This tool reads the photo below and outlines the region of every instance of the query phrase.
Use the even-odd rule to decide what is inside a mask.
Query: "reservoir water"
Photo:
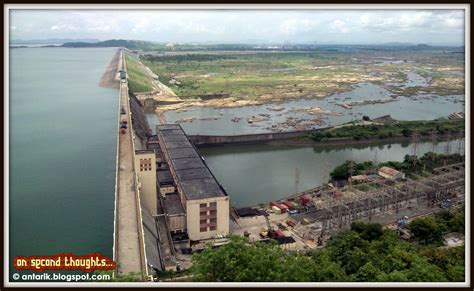
[[[9,228],[10,270],[14,256],[49,255],[66,252],[82,255],[95,252],[112,257],[115,168],[117,128],[118,90],[98,87],[99,81],[116,49],[111,48],[89,48],[79,49],[57,48],[19,48],[10,50],[9,143],[10,150],[9,165]]]
[[[359,161],[374,161],[378,162],[393,161],[403,161],[405,155],[413,153],[413,146],[408,143],[401,144],[393,144],[345,146],[309,147],[284,147],[264,145],[234,146],[203,148],[199,150],[204,157],[211,170],[230,196],[231,205],[239,207],[254,206],[261,203],[266,203],[295,193],[296,167],[299,173],[298,193],[321,185],[329,179],[329,173],[337,166],[348,160]],[[444,153],[447,142],[439,142],[433,147],[433,143],[419,143],[416,153],[420,156],[429,151]],[[450,142],[451,153],[464,151],[464,140],[454,140]]]

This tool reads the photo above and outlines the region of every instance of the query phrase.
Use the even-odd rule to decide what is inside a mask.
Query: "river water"
[[[366,115],[372,118],[388,115],[400,120],[429,120],[442,117],[446,117],[450,114],[457,111],[464,111],[464,95],[437,96],[430,94],[422,94],[410,97],[396,96],[382,86],[369,83],[362,83],[357,85],[350,91],[331,95],[324,99],[305,99],[289,101],[277,104],[268,104],[235,108],[224,108],[188,107],[181,111],[166,111],[165,116],[168,123],[179,121],[179,119],[196,118],[193,122],[182,122],[181,124],[188,134],[217,135],[227,135],[260,133],[274,131],[273,125],[283,124],[289,117],[305,120],[309,122],[316,117],[300,110],[312,107],[319,107],[324,110],[335,112],[341,115],[322,115],[323,124],[314,124],[306,129],[326,127],[337,125],[361,118]],[[426,80],[418,74],[409,72],[407,81],[398,85],[403,87],[426,86]],[[391,102],[385,103],[356,105],[351,109],[345,109],[337,104],[343,103],[368,100],[385,100]],[[248,124],[247,119],[253,116],[260,118],[261,114],[269,116],[269,120]],[[281,129],[288,132],[296,128],[289,127]],[[231,121],[234,117],[242,118],[239,122]],[[280,111],[273,110],[278,107],[284,109]],[[205,120],[216,117],[216,120]]]
[[[10,151],[9,164],[10,168],[9,199],[9,226],[10,268],[14,256],[45,255],[68,252],[82,255],[95,252],[112,257],[115,168],[117,128],[118,90],[98,87],[99,81],[115,51],[111,48],[89,48],[79,49],[57,48],[20,48],[10,50],[10,90],[9,143]]]
[[[329,174],[334,168],[347,160],[384,162],[389,161],[402,161],[405,155],[413,153],[413,146],[408,143],[392,144],[346,146],[308,147],[286,147],[263,145],[233,146],[204,148],[199,150],[204,157],[208,165],[218,180],[226,190],[230,196],[231,205],[239,207],[253,206],[319,186],[329,179]],[[434,145],[430,143],[419,143],[416,154],[420,156],[429,151],[444,153],[448,142],[441,142]],[[452,140],[450,144],[450,153],[463,152],[464,146],[464,140]],[[296,188],[296,168],[298,168],[299,176],[298,188]]]

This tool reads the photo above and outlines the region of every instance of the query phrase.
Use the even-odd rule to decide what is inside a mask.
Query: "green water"
[[[408,143],[394,144],[343,146],[311,147],[283,147],[264,145],[232,146],[224,147],[201,148],[200,152],[204,157],[211,170],[230,196],[231,205],[239,207],[253,206],[264,203],[319,186],[329,180],[329,174],[334,168],[347,160],[383,162],[390,161],[403,161],[405,154],[413,154],[413,146]],[[417,154],[420,156],[429,151],[444,153],[448,142],[441,142],[434,145],[430,143],[420,143],[417,148]],[[450,142],[451,153],[458,152],[463,153],[464,145],[464,140],[454,140]],[[296,188],[296,168],[298,168],[299,176],[298,188]]]
[[[114,196],[118,97],[118,90],[98,87],[100,79],[115,50],[111,48],[76,49],[56,48],[24,48],[10,50],[10,90],[9,145],[10,149],[9,196],[9,227],[10,271],[14,255],[52,255],[62,252],[81,254],[96,252],[112,257]]]

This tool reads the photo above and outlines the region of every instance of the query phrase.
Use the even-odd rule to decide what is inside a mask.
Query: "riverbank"
[[[442,140],[449,140],[455,138],[464,138],[464,119],[455,120],[441,119],[429,121],[396,121],[390,118],[386,121],[377,122],[365,121],[361,120],[356,123],[350,123],[337,126],[318,129],[286,132],[239,135],[189,135],[190,140],[198,147],[212,146],[254,144],[262,144],[286,146],[315,146],[348,145],[401,142],[417,140],[418,141],[429,141],[436,142]]]
[[[273,140],[260,140],[236,141],[230,140],[226,142],[224,139],[226,137],[220,137],[220,143],[212,140],[204,141],[207,136],[190,136],[190,138],[198,148],[211,147],[233,146],[242,145],[262,144],[264,145],[285,147],[286,146],[296,146],[305,147],[309,146],[314,147],[339,146],[346,146],[380,144],[380,145],[394,143],[409,142],[413,140],[413,138],[409,136],[395,136],[384,138],[371,138],[356,140],[352,138],[334,138],[317,141],[315,141],[303,136],[299,137],[288,138]],[[437,136],[437,141],[446,141],[452,139],[464,138],[464,134],[459,133],[450,135],[446,134]],[[422,137],[418,139],[421,142],[431,141],[431,137]]]
[[[117,78],[117,74],[120,68],[119,69],[120,63],[120,51],[118,48],[112,59],[109,63],[104,73],[101,78],[99,85],[99,86],[107,88],[119,88],[120,84],[118,79]]]
[[[370,138],[358,140],[354,140],[353,138],[333,138],[319,141],[315,141],[308,138],[291,139],[270,141],[265,144],[275,146],[310,146],[314,147],[337,146],[371,145],[381,145],[395,143],[409,142],[413,141],[413,137],[409,136],[392,136],[394,137],[380,138]],[[437,136],[437,141],[447,141],[453,139],[465,138],[465,136],[460,133],[450,135],[446,134]],[[431,141],[431,137],[422,137],[417,141],[424,142]]]

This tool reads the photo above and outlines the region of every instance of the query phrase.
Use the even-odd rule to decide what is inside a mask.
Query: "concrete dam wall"
[[[133,128],[141,140],[146,141],[147,138],[151,133],[147,119],[143,108],[141,104],[137,98],[133,93],[134,92],[129,91],[131,116],[132,118]]]
[[[242,135],[234,135],[230,136],[226,135],[188,135],[189,139],[197,146],[214,145],[234,144],[259,143],[264,143],[277,140],[293,139],[317,132],[326,129],[322,128],[320,129],[310,130],[273,133],[252,134]]]

